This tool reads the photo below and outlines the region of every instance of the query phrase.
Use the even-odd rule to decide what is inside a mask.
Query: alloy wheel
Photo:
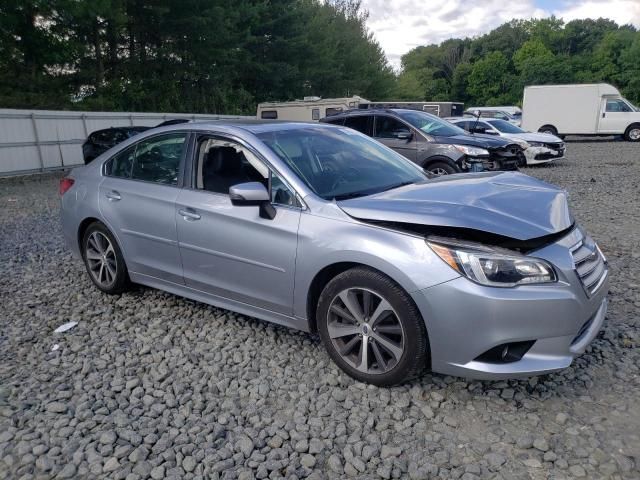
[[[635,128],[631,130],[630,130],[628,135],[629,137],[632,141],[636,141],[640,140],[640,128]]]
[[[368,374],[381,374],[389,371],[399,362],[404,352],[405,344],[405,336],[403,327],[396,313],[387,300],[373,291],[361,288],[349,288],[336,295],[332,301],[329,310],[327,326],[329,335],[336,350],[347,363],[358,371]]]
[[[88,265],[90,273],[95,281],[103,288],[108,288],[116,281],[117,267],[116,254],[112,244],[108,237],[99,231],[94,231],[89,235],[85,248],[85,255]]]
[[[438,176],[444,175],[446,175],[449,173],[444,169],[439,167],[429,171],[435,175]]]

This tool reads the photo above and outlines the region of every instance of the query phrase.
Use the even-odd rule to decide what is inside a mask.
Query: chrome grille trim
[[[575,271],[588,296],[595,294],[605,281],[608,272],[607,263],[594,241],[589,237],[585,237],[570,249],[573,258]]]

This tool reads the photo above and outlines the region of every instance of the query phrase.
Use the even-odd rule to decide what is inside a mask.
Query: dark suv
[[[112,147],[137,134],[149,129],[151,127],[137,126],[129,127],[113,127],[92,132],[82,146],[83,156],[85,164],[87,164]]]
[[[400,109],[381,109],[379,110],[351,110],[322,119],[321,122],[346,126],[372,137],[421,166],[426,170],[437,175],[450,174],[471,171],[498,170],[516,170],[519,157],[523,155],[521,147],[511,141],[486,135],[470,134],[458,127],[433,115],[421,111]]]

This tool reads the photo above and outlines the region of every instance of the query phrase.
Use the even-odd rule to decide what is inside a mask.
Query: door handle
[[[114,191],[107,192],[105,195],[108,200],[113,202],[114,201],[119,201],[121,198],[121,196],[117,191],[113,190]]]
[[[196,213],[193,209],[188,208],[186,209],[179,209],[178,212],[184,219],[188,221],[198,220],[202,217],[200,215]]]
[[[603,119],[604,117],[605,119],[606,114],[604,111],[602,114]]]

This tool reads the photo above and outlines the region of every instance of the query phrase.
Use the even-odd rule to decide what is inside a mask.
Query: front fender
[[[307,318],[307,297],[312,281],[319,272],[329,266],[339,263],[353,263],[367,266],[382,272],[400,285],[406,292],[410,293],[442,283],[460,276],[431,251],[422,237],[368,224],[352,219],[347,220],[317,216],[309,213],[303,213],[300,222],[294,293],[294,315],[300,318]]]

